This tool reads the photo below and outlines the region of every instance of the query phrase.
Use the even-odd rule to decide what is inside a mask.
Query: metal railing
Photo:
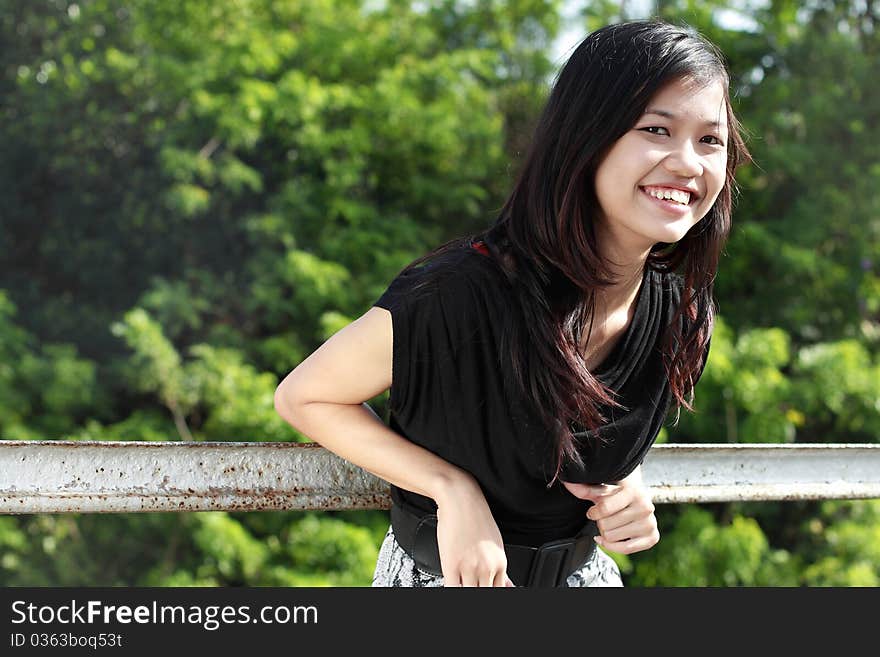
[[[390,507],[389,484],[345,461],[316,444],[221,442],[0,441],[0,514],[106,512],[382,509]],[[653,446],[643,465],[643,481],[652,487],[656,503],[880,498],[880,445],[846,444],[791,445],[787,444],[692,444]]]

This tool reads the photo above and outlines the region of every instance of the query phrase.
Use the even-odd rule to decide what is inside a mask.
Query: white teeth
[[[690,193],[679,190],[675,190],[667,188],[645,188],[646,192],[655,198],[675,201],[679,203],[687,205],[690,199]]]

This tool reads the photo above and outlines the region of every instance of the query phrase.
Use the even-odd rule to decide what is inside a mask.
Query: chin
[[[670,243],[676,243],[683,239],[688,233],[688,231],[679,231],[668,235],[663,239],[658,241]]]
[[[670,230],[664,231],[653,231],[644,235],[651,244],[651,246],[661,243],[672,244],[678,242],[687,235],[687,230],[682,231]]]
[[[656,239],[657,242],[675,243],[683,239],[698,222],[687,221],[680,223],[671,223],[663,226],[658,230],[651,231],[651,237]]]

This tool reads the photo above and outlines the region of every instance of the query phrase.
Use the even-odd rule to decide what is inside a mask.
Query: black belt
[[[600,534],[595,521],[587,521],[586,525],[575,537],[548,542],[536,547],[504,543],[508,576],[516,586],[537,587],[563,587],[569,575],[584,564],[596,548],[593,536]],[[394,502],[391,508],[391,522],[393,532],[398,543],[414,561],[419,569],[442,577],[442,572],[436,533],[437,514],[421,514]]]

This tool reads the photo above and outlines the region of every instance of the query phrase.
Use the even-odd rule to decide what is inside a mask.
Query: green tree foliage
[[[710,512],[701,508],[692,507],[685,510],[677,519],[674,532],[656,546],[649,558],[639,560],[631,577],[632,584],[646,586],[789,586],[797,584],[795,563],[788,551],[772,549],[755,519],[738,516],[728,525],[719,525]]]
[[[803,532],[811,534],[815,558],[803,574],[804,583],[814,586],[879,586],[880,580],[877,565],[880,560],[880,501],[872,500],[857,504],[834,502],[823,503],[818,517],[806,520]]]
[[[441,241],[489,225],[502,204],[555,70],[548,53],[561,27],[587,30],[634,15],[631,3],[585,2],[575,25],[562,25],[560,0],[434,0],[429,2],[338,0],[133,0],[0,0],[0,276],[0,436],[5,439],[153,440],[306,440],[276,415],[272,400],[276,383],[320,343],[367,309],[401,267]],[[726,2],[679,0],[656,3],[651,13],[692,25],[719,45],[730,63],[734,104],[745,123],[756,164],[742,171],[732,236],[715,285],[720,314],[694,413],[664,427],[660,439],[673,442],[876,442],[880,433],[880,163],[871,136],[880,115],[877,18],[861,2],[776,0],[735,11]],[[367,585],[387,521],[387,512],[25,515],[0,518],[0,585]],[[672,506],[661,509],[662,540],[654,550],[618,559],[629,585],[877,585],[879,512],[874,502]],[[370,402],[385,412],[387,393]]]
[[[736,310],[736,326],[777,326],[787,331],[797,345],[854,337],[869,342],[876,353],[880,298],[877,294],[880,271],[880,166],[869,131],[880,113],[880,95],[875,84],[880,38],[874,13],[857,2],[796,3],[790,0],[777,0],[755,13],[766,49],[741,81],[742,108],[754,137],[751,146],[760,164],[746,175],[739,211],[749,220],[730,242],[731,267],[719,273],[719,291]],[[761,271],[760,279],[748,274]]]

